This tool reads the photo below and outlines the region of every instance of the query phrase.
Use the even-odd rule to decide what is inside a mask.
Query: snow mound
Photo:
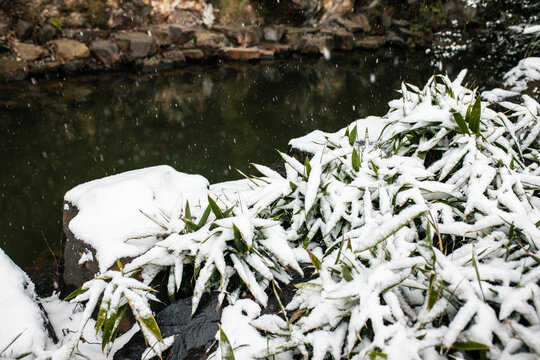
[[[37,303],[36,295],[34,291],[34,285],[26,274],[0,249],[0,284],[2,284],[2,290],[0,293],[0,317],[2,324],[0,327],[0,358],[8,357],[11,358],[16,358],[28,353],[38,354],[42,352],[47,345],[51,343],[45,325],[45,320],[42,312]]]

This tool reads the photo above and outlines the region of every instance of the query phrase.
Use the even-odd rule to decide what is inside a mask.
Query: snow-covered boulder
[[[179,172],[169,166],[157,166],[127,172],[88,182],[77,186],[65,194],[63,223],[66,236],[64,281],[70,285],[80,286],[85,280],[89,280],[99,271],[104,271],[116,263],[116,259],[126,259],[142,254],[157,242],[157,238],[165,231],[161,225],[176,207],[183,206],[188,198],[192,207],[196,207],[201,197],[205,198],[208,190],[208,180],[200,175],[191,175]]]
[[[0,358],[17,358],[27,353],[41,354],[52,341],[49,336],[46,325],[48,320],[38,304],[36,295],[34,291],[34,285],[28,276],[0,249],[0,283],[2,287],[0,294],[0,317],[1,321],[0,332]]]

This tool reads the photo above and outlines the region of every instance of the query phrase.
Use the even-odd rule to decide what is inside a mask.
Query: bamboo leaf
[[[352,281],[353,279],[352,275],[351,274],[350,270],[347,266],[343,265],[342,268],[342,272],[344,279],[348,282]]]
[[[454,119],[456,122],[458,126],[459,132],[460,132],[464,134],[470,134],[467,124],[462,115],[457,111],[453,109],[452,108],[452,112]]]
[[[197,225],[197,230],[204,226],[206,223],[211,211],[210,204],[205,210],[198,224]]]
[[[481,101],[480,96],[478,96],[476,101],[472,107],[470,114],[470,117],[468,121],[469,123],[469,127],[472,132],[476,134],[480,134],[479,131],[480,120],[481,112]]]
[[[138,322],[141,326],[145,326],[158,340],[163,341],[161,333],[154,316],[150,315],[150,316],[145,318],[141,317],[137,317]]]
[[[189,201],[187,200],[186,199],[186,204],[184,214],[185,214],[185,218],[189,220],[193,219],[192,218],[191,212],[190,209]]]
[[[322,265],[321,261],[317,258],[317,256],[313,254],[310,250],[306,249],[305,250],[307,251],[311,261],[317,271],[319,271],[320,270]]]
[[[297,289],[314,291],[315,292],[321,292],[322,290],[322,285],[310,282],[304,282],[295,284],[294,285]]]
[[[208,199],[209,205],[212,211],[216,217],[217,219],[221,219],[225,217],[222,211],[215,201],[208,195]]]
[[[466,351],[475,351],[488,350],[490,347],[484,344],[477,342],[472,341],[469,341],[465,342],[455,342],[452,346],[451,348],[455,350]]]
[[[360,157],[358,151],[355,149],[353,149],[352,156],[352,166],[355,171],[358,172],[360,167]]]
[[[235,246],[239,253],[244,253],[250,250],[237,226],[233,223],[234,240]]]
[[[349,142],[352,147],[356,141],[357,137],[357,127],[356,125],[350,133],[349,136]]]
[[[308,156],[307,158],[306,156],[305,162],[305,166],[306,178],[308,178],[310,174],[311,170],[311,166],[309,160]]]
[[[65,301],[71,300],[72,299],[84,293],[89,290],[87,288],[83,289],[84,288],[81,288],[77,289],[68,295],[64,300]]]
[[[472,245],[472,263],[475,269],[475,271],[477,278],[477,279],[482,295],[484,303],[486,301],[485,296],[483,289],[479,272],[478,265],[476,259],[476,257],[474,243]]]
[[[220,341],[219,341],[221,353],[221,359],[224,360],[235,360],[234,353],[233,349],[229,340],[225,333],[219,324],[218,324],[220,335]]]

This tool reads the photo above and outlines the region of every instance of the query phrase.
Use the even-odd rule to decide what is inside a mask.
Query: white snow
[[[0,249],[0,283],[2,287],[0,293],[0,358],[5,357],[14,358],[30,352],[36,354],[42,353],[52,342],[49,338],[45,325],[45,320],[43,314],[38,305],[36,296],[34,290],[34,285],[26,274]]]
[[[76,237],[94,248],[100,271],[106,271],[118,258],[139,255],[151,247],[156,242],[155,237],[125,241],[131,238],[161,233],[165,230],[144,215],[141,211],[150,215],[158,214],[162,212],[168,215],[179,202],[182,206],[189,197],[192,208],[208,191],[208,181],[200,175],[190,175],[178,172],[169,166],[156,166],[127,172],[84,183],[67,192],[65,196],[65,201],[77,207],[79,211],[69,224],[70,229]]]
[[[318,130],[316,130],[304,136],[290,140],[289,145],[298,150],[314,154],[325,146],[329,142],[339,142],[343,137],[347,128],[344,128],[334,133],[328,133]],[[373,142],[377,140],[381,134],[383,129],[387,123],[379,117],[373,116],[366,117],[368,118],[359,119],[348,126],[350,132],[356,125],[357,129],[357,140],[365,142],[367,134],[367,140]]]

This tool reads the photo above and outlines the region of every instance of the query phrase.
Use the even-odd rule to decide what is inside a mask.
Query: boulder
[[[170,25],[169,28],[170,39],[172,44],[182,45],[188,42],[193,39],[194,39],[195,35],[195,30],[185,27],[177,25]]]
[[[7,34],[9,30],[9,26],[8,22],[2,21],[0,21],[0,36],[3,36]]]
[[[144,33],[140,32],[127,32],[116,35],[115,40],[121,50],[126,51],[131,58],[144,58],[153,55],[156,51],[156,41],[150,36]]]
[[[301,53],[306,54],[322,54],[324,51],[324,49],[330,50],[330,51],[334,49],[334,37],[330,35],[307,35],[303,40],[299,46],[298,49]]]
[[[261,48],[265,50],[270,51],[274,54],[283,55],[290,53],[292,50],[291,46],[287,44],[271,43],[261,43]]]
[[[15,34],[19,39],[24,40],[29,39],[32,35],[34,29],[32,24],[23,20],[19,20],[15,28]]]
[[[367,16],[363,14],[359,14],[354,16],[349,19],[362,27],[364,32],[371,32],[371,26]]]
[[[259,59],[261,56],[261,50],[257,48],[250,48],[240,47],[234,48],[228,47],[230,48],[223,48],[218,51],[218,55],[223,58],[227,60],[238,61],[246,61]]]
[[[260,26],[251,25],[243,28],[243,38],[242,45],[245,46],[254,46],[259,44],[261,39],[262,32]]]
[[[90,50],[92,55],[98,59],[104,64],[108,66],[114,65],[119,62],[120,59],[118,46],[114,42],[107,40],[97,40],[91,43]]]
[[[217,295],[204,295],[198,308],[197,313],[191,318],[192,298],[184,298],[168,306],[156,315],[156,321],[164,338],[167,337],[177,335],[176,339],[173,344],[164,354],[164,359],[171,360],[202,360],[207,358],[207,354],[216,343],[215,336],[218,331],[218,323],[221,317],[221,307],[218,307]],[[140,359],[143,352],[146,348],[144,340],[140,332],[139,332],[121,349],[114,356],[114,360],[125,360]]]
[[[286,27],[282,25],[275,25],[271,26],[267,26],[263,28],[263,37],[266,42],[275,43],[279,43],[282,39],[285,33],[286,29]]]
[[[198,49],[186,49],[182,51],[187,61],[199,61],[204,59],[205,57],[204,53],[202,50]]]
[[[367,37],[369,38],[355,39],[354,46],[354,47],[360,49],[376,49],[380,47],[382,43],[382,38],[380,37]]]
[[[49,56],[49,51],[42,47],[36,45],[18,42],[14,42],[14,49],[17,54],[22,60],[27,61],[34,61],[34,60]]]
[[[22,62],[17,61],[10,59],[0,59],[0,81],[20,80],[25,79],[28,73],[28,69],[26,65]]]
[[[195,33],[195,43],[197,47],[201,47],[215,49],[220,48],[226,46],[227,40],[224,35],[220,33],[216,33],[204,30],[197,30]]]
[[[81,72],[85,69],[86,65],[86,64],[84,60],[76,59],[78,60],[73,60],[65,62],[61,66],[63,72],[69,75],[73,75],[77,73]]]
[[[174,69],[174,61],[171,59],[145,59],[143,62],[142,68],[142,72],[145,73],[154,73],[166,71],[170,71],[170,70]]]
[[[353,50],[354,46],[354,39],[353,34],[350,33],[345,31],[338,31],[333,34],[334,44],[334,48],[338,50],[344,50],[348,51]]]
[[[405,45],[405,41],[394,32],[392,31],[390,31],[386,33],[384,40],[384,44],[386,45],[399,46],[403,46]]]
[[[30,71],[30,75],[42,75],[48,73],[52,73],[56,72],[60,69],[61,65],[62,64],[58,61],[54,61],[50,62],[44,63],[39,63],[31,65]]]
[[[186,58],[183,52],[184,51],[176,50],[172,50],[165,53],[164,52],[164,57],[167,59],[172,60],[174,66],[176,67],[181,66],[186,64]]]
[[[86,45],[77,41],[68,39],[63,39],[59,40],[55,40],[52,42],[54,47],[57,59],[63,62],[70,61],[76,59],[83,59],[89,57],[90,51]]]
[[[44,25],[39,31],[39,41],[43,44],[53,39],[57,32],[56,28],[49,24]]]
[[[363,32],[364,31],[364,27],[360,24],[356,22],[347,19],[339,18],[338,20],[337,18],[337,23],[350,32],[353,33]]]
[[[156,43],[157,46],[162,47],[168,46],[172,44],[170,33],[168,28],[160,27],[155,26],[157,27],[153,27],[149,30],[151,35],[154,39]]]

